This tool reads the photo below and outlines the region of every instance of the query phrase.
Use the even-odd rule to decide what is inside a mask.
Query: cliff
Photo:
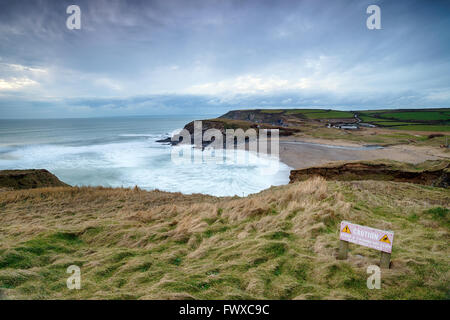
[[[297,128],[290,128],[284,127],[280,125],[272,125],[265,123],[258,123],[250,121],[244,120],[237,120],[221,118],[217,118],[213,119],[202,120],[202,135],[209,129],[216,129],[222,132],[224,144],[225,142],[225,134],[227,129],[241,129],[245,131],[249,129],[255,129],[257,133],[259,129],[279,129],[279,136],[289,136],[301,131]],[[192,121],[187,124],[183,127],[191,134],[191,144],[195,143],[194,142],[194,121]],[[169,143],[176,146],[179,142],[175,141],[171,141],[171,138],[167,138],[162,140],[158,140],[157,142],[165,143]],[[203,147],[207,146],[213,141],[203,141]]]
[[[28,189],[46,187],[65,187],[69,186],[69,185],[59,180],[56,176],[52,174],[48,171],[44,169],[34,169],[32,170],[4,170],[0,171],[0,188],[9,189]]]

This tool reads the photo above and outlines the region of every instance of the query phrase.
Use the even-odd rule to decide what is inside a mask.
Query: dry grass
[[[449,299],[449,224],[448,211],[450,195],[448,190],[401,183],[365,181],[351,182],[329,182],[316,178],[307,181],[269,189],[246,198],[218,198],[201,195],[185,195],[156,191],[98,188],[49,188],[21,191],[0,191],[0,294],[7,298],[48,299],[296,299]],[[393,268],[382,273],[382,290],[368,290],[366,286],[366,266],[378,263],[379,252],[367,248],[352,246],[348,261],[336,261],[338,242],[338,225],[342,219],[374,227],[394,230],[396,234],[393,255]],[[80,265],[82,274],[82,290],[66,289],[66,268],[71,264]]]

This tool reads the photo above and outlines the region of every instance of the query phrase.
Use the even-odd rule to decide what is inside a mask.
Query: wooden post
[[[380,267],[383,268],[388,269],[390,268],[390,264],[391,254],[386,252],[381,251]]]
[[[343,260],[347,259],[348,254],[349,242],[341,240],[340,241],[339,252],[338,259]]]

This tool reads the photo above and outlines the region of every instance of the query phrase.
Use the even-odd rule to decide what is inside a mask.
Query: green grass
[[[71,233],[66,233],[58,232],[50,235],[38,237],[24,242],[17,246],[6,251],[0,258],[0,268],[11,268],[28,269],[34,266],[43,266],[49,264],[51,261],[51,257],[57,254],[69,254],[74,252],[81,247],[82,241],[75,235]]]
[[[450,210],[447,208],[440,207],[436,207],[426,211],[426,213],[430,214],[436,219],[442,219],[447,218],[447,217],[450,212]]]
[[[431,111],[415,111],[413,112],[401,112],[387,113],[383,113],[379,114],[379,117],[384,118],[391,118],[397,120],[413,120],[422,121],[449,120],[450,116],[447,112]]]
[[[284,110],[280,109],[263,109],[262,108],[261,113],[276,114],[284,112]]]
[[[349,118],[354,118],[354,116],[353,112],[341,111],[332,111],[334,110],[330,111],[316,113],[310,112],[312,113],[307,113],[306,115],[308,119],[330,119]]]
[[[381,119],[373,117],[372,116],[361,113],[359,113],[358,116],[363,122],[377,122],[381,120]]]
[[[446,109],[442,109],[438,111],[425,111],[421,110],[404,112],[389,112],[388,110],[370,111],[358,112],[359,117],[362,121],[385,127],[392,127],[392,129],[400,130],[421,131],[450,132],[450,122],[444,122],[450,119],[450,112]],[[438,124],[435,123],[439,120]]]
[[[310,119],[323,119],[350,118],[354,118],[354,113],[347,111],[340,111],[320,109],[264,109],[260,111],[261,113],[276,114],[283,113],[287,115],[296,115],[301,114]]]
[[[442,122],[450,119],[450,112],[446,111],[448,109],[443,109],[439,111],[424,111],[420,110],[416,111],[400,112],[372,111],[366,111],[357,113],[362,121],[369,122],[373,124],[385,127],[392,127],[392,129],[400,130],[423,131],[427,131],[446,132],[450,131],[450,123]],[[442,121],[437,125],[436,121]],[[416,123],[418,122],[424,122],[422,123]]]
[[[373,124],[381,126],[397,126],[406,125],[410,125],[410,123],[404,122],[386,121],[374,121]]]
[[[405,125],[403,126],[398,126],[394,128],[397,130],[402,130],[421,131],[440,132],[450,132],[450,125],[443,126],[437,125]]]
[[[329,110],[317,109],[287,109],[286,112],[286,114],[290,115],[293,114],[300,114],[317,113],[323,113],[328,111]]]
[[[425,211],[423,212],[427,215],[431,215],[432,219],[439,221],[449,229],[450,229],[450,215],[449,217],[450,210],[449,208],[439,207],[434,207],[436,208],[432,208]]]

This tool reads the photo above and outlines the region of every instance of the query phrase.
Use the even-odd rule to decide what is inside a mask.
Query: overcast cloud
[[[445,107],[450,105],[450,1],[378,0],[290,1],[237,0],[131,1],[82,0],[60,1],[0,0],[0,118],[82,117],[97,116],[187,113],[219,114],[235,108],[319,107],[342,109]],[[66,7],[72,4],[79,5],[82,12],[82,30],[67,30],[66,25]],[[368,30],[366,26],[366,9],[372,3],[381,7],[381,30]]]

